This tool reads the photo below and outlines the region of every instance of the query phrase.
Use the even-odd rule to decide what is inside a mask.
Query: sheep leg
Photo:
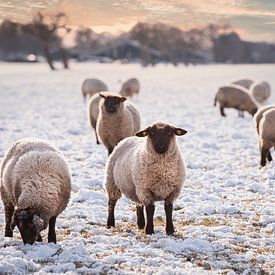
[[[224,117],[226,116],[224,112],[224,107],[220,106],[220,110],[221,116],[225,116]]]
[[[96,143],[99,144],[100,144],[96,130],[95,131]]]
[[[268,161],[272,161],[272,156],[270,150],[268,150],[267,153],[267,157]]]
[[[261,149],[261,166],[265,166],[266,164],[267,150],[265,147],[261,147],[260,151]]]
[[[145,233],[148,234],[153,234],[154,232],[153,218],[154,214],[155,206],[152,204],[150,204],[146,206],[146,211],[147,223],[145,229]]]
[[[108,204],[108,215],[107,224],[107,228],[114,227],[115,227],[115,222],[114,211],[117,200],[113,199],[109,199]]]
[[[56,234],[55,230],[56,216],[55,216],[51,218],[49,222],[48,240],[48,244],[49,243],[51,242],[56,243]]]
[[[166,220],[166,231],[167,235],[171,235],[175,232],[172,218],[173,206],[173,204],[171,202],[165,201],[164,208],[165,208]]]
[[[4,206],[5,214],[5,220],[6,224],[5,229],[5,237],[13,237],[13,228],[11,226],[12,217],[14,212],[14,207],[11,205],[6,205]]]
[[[40,233],[39,233],[36,240],[38,242],[42,242],[43,241]]]
[[[145,225],[144,210],[144,206],[138,205],[136,206],[137,220],[137,224],[139,229],[144,229]]]

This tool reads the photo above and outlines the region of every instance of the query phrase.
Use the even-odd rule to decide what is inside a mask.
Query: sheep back
[[[88,78],[90,79],[85,79],[82,85],[82,93],[84,97],[89,96],[91,96],[101,91],[107,91],[108,89],[107,85],[105,83],[98,79],[92,78]]]
[[[269,110],[274,108],[275,110],[275,105],[267,105],[269,106],[264,106],[260,108],[254,116],[254,118],[258,134],[259,134],[259,125],[260,121],[262,118],[264,113]]]

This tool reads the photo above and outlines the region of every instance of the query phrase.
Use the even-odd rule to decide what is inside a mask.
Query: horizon
[[[243,40],[254,41],[258,41],[275,42],[275,2],[270,0],[226,0],[222,3],[217,0],[206,1],[202,0],[197,0],[190,3],[185,0],[150,0],[146,1],[136,0],[104,0],[100,1],[78,0],[43,0],[37,1],[33,0],[25,1],[11,0],[9,1],[5,0],[0,2],[0,20],[9,19],[18,22],[27,22],[32,20],[34,14],[39,11],[53,13],[61,11],[67,14],[69,21],[69,25],[75,28],[79,26],[89,27],[94,31],[98,33],[104,32],[116,35],[130,30],[137,22],[162,23],[174,26],[184,30],[192,28],[199,28],[209,24],[229,24],[240,36]]]

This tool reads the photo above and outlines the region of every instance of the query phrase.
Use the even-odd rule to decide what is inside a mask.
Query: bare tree
[[[70,32],[70,28],[67,27],[67,18],[65,14],[61,12],[54,14],[43,14],[40,12],[38,12],[31,23],[25,26],[25,30],[31,33],[38,38],[40,42],[47,62],[52,70],[56,70],[55,69],[52,58],[50,52],[51,47],[54,45],[59,49],[61,58],[65,69],[69,68],[68,63],[68,59],[67,54],[62,42],[62,38],[57,34],[61,31],[66,33]]]

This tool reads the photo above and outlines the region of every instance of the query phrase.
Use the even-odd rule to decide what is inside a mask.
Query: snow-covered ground
[[[144,68],[137,65],[102,64],[72,64],[72,70],[51,72],[45,64],[0,64],[0,158],[13,141],[21,138],[36,137],[48,140],[62,150],[71,166],[73,189],[68,207],[59,217],[57,223],[57,244],[47,244],[23,245],[17,229],[13,239],[4,237],[4,220],[3,205],[0,201],[0,274],[52,273],[111,274],[205,274],[209,273],[230,274],[245,272],[253,274],[263,272],[274,274],[275,256],[275,206],[275,161],[260,170],[257,136],[252,118],[249,114],[244,119],[238,118],[236,110],[226,110],[227,118],[221,118],[218,108],[213,108],[213,97],[219,86],[243,77],[269,81],[274,90],[270,102],[275,102],[275,65],[220,65],[177,67],[166,65]],[[105,81],[112,90],[117,91],[120,86],[119,82],[133,76],[141,81],[141,91],[138,99],[133,100],[141,114],[143,127],[156,120],[164,120],[188,130],[188,134],[178,138],[182,152],[186,161],[188,176],[180,198],[175,203],[174,219],[177,232],[173,237],[166,236],[163,203],[158,203],[155,218],[156,234],[148,237],[135,226],[135,206],[125,198],[120,200],[116,209],[116,229],[106,229],[107,201],[102,185],[107,152],[102,145],[96,145],[93,131],[89,128],[86,111],[80,92],[81,83],[87,77],[97,77]],[[43,232],[44,241],[48,232]]]

